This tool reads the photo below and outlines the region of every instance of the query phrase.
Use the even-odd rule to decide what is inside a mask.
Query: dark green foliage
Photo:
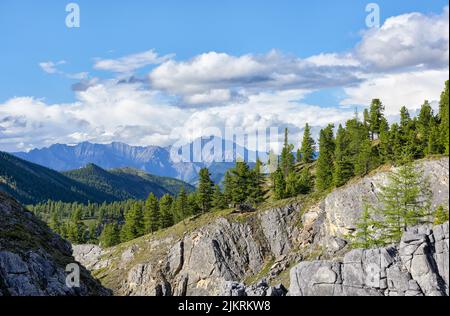
[[[130,210],[125,213],[125,222],[121,229],[120,236],[121,241],[124,242],[134,239],[141,236],[145,233],[144,219],[142,207],[139,203],[135,203]]]
[[[199,183],[197,192],[198,196],[198,200],[201,211],[203,213],[209,212],[211,209],[213,186],[214,185],[210,177],[211,176],[208,169],[204,168],[200,170],[199,175]]]
[[[100,233],[99,242],[100,246],[105,247],[111,247],[116,245],[120,243],[120,231],[117,224],[115,223],[109,223],[111,224],[106,224],[101,234]]]
[[[173,225],[174,223],[174,218],[173,214],[172,209],[173,198],[169,195],[164,195],[160,200],[160,227],[164,229],[169,227]]]
[[[67,236],[68,240],[75,244],[82,244],[86,242],[87,236],[87,230],[85,225],[82,221],[82,209],[80,208],[76,208],[74,213],[72,215],[69,222],[67,224]]]
[[[429,146],[430,138],[431,134],[436,127],[437,124],[434,116],[433,111],[428,101],[425,101],[421,108],[419,115],[417,119],[417,132],[418,144],[419,148],[418,149],[424,156],[428,155],[430,147],[432,148],[434,146],[432,145]]]
[[[441,145],[445,154],[448,155],[449,153],[449,96],[449,83],[448,79],[445,83],[445,88],[441,95],[440,99],[439,108],[439,117],[440,123],[439,127],[441,138]]]
[[[294,146],[291,144],[289,144],[288,137],[288,130],[287,128],[285,129],[284,144],[280,158],[280,166],[285,178],[287,178],[290,173],[292,172],[294,165],[294,157],[292,153]]]
[[[155,195],[152,193],[150,193],[145,203],[144,216],[144,227],[145,233],[152,233],[158,230],[160,226],[160,215],[159,202]]]
[[[263,197],[262,183],[263,185],[262,165],[261,161],[258,159],[253,170],[249,166],[246,162],[240,161],[236,162],[235,167],[229,170],[225,176],[224,181],[224,199],[226,203],[225,205],[231,205],[235,206],[244,203],[255,205],[261,202]]]
[[[182,188],[173,203],[173,211],[175,223],[177,223],[192,215],[192,214],[189,209],[188,200],[188,196],[184,188]]]
[[[318,191],[322,191],[332,187],[333,181],[333,169],[334,159],[335,143],[333,133],[334,126],[331,124],[324,129],[320,130],[319,147],[319,156],[317,161],[316,174],[316,187]]]
[[[336,135],[335,148],[335,158],[334,163],[333,178],[333,182],[334,186],[339,187],[346,183],[354,174],[353,170],[353,166],[352,159],[349,149],[350,140],[347,131],[340,124]]]
[[[226,209],[227,208],[227,204],[223,193],[218,185],[215,185],[214,188],[212,200],[212,205],[213,209],[218,210]]]
[[[285,198],[286,194],[286,184],[284,174],[281,168],[279,166],[276,171],[272,174],[272,183],[274,195],[274,198],[278,200],[281,199]]]
[[[315,142],[313,138],[312,138],[310,126],[307,123],[305,126],[300,152],[300,156],[301,160],[297,156],[297,161],[299,162],[310,163],[314,161],[315,147]]]
[[[367,121],[371,137],[372,140],[376,138],[379,134],[381,129],[381,124],[384,118],[383,114],[384,110],[384,106],[383,105],[379,99],[374,99],[371,104],[368,116],[368,121]]]

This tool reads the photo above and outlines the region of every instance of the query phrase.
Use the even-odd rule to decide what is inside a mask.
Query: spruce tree
[[[326,190],[332,186],[333,182],[333,171],[334,157],[335,145],[333,133],[334,126],[331,124],[326,127],[326,128],[321,130],[320,134],[319,143],[319,156],[317,161],[316,174],[316,186],[319,191]]]
[[[364,140],[363,140],[360,147],[360,150],[357,156],[355,163],[355,174],[358,175],[362,176],[367,175],[370,169],[371,169],[372,157],[372,144],[369,138],[368,138]]]
[[[315,143],[313,138],[312,138],[310,126],[307,123],[305,126],[301,148],[300,153],[301,157],[301,161],[305,163],[310,163],[314,161],[315,147]],[[296,159],[300,162],[300,160]]]
[[[157,197],[152,193],[150,193],[145,203],[144,220],[145,233],[152,233],[158,230],[160,225],[160,218],[159,203]]]
[[[430,135],[435,124],[435,120],[432,109],[428,101],[425,101],[421,108],[417,121],[417,125],[418,141],[419,146],[418,150],[425,156],[428,155],[430,147],[429,144],[430,139]]]
[[[393,160],[392,145],[390,141],[390,136],[389,125],[386,119],[383,119],[380,126],[379,145],[379,151],[380,163],[384,163],[389,162]]]
[[[206,168],[202,168],[199,173],[199,183],[197,191],[201,212],[204,213],[209,212],[211,209],[211,205],[213,189],[213,185],[214,185],[210,177],[211,176],[208,169]]]
[[[173,199],[169,194],[165,194],[160,200],[159,202],[160,206],[160,226],[162,229],[170,227],[175,224],[174,223],[174,217],[172,211],[172,207]]]

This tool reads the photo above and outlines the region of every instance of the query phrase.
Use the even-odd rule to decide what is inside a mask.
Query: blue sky
[[[81,13],[81,29],[69,29],[65,27],[65,6],[69,1],[45,0],[41,1],[1,0],[0,5],[0,35],[2,50],[0,84],[0,102],[15,96],[28,95],[46,99],[50,102],[68,102],[74,99],[70,86],[73,80],[45,75],[38,66],[39,62],[50,60],[66,60],[65,70],[74,72],[90,70],[93,58],[117,57],[154,48],[161,54],[175,53],[177,59],[187,59],[204,52],[215,51],[236,55],[251,53],[265,53],[274,48],[303,58],[320,53],[350,50],[359,40],[359,31],[365,28],[365,8],[368,1],[351,0],[337,1],[332,0],[312,1],[261,1],[255,0],[207,1],[203,0],[185,1],[130,1],[126,2],[101,0],[91,1],[78,1]],[[448,1],[431,1],[414,0],[410,1],[376,1],[381,6],[381,19],[407,12],[439,13]],[[104,76],[103,72],[97,72],[97,76]]]
[[[44,0],[40,1],[2,0],[0,4],[0,41],[1,45],[0,78],[0,151],[45,146],[57,141],[72,142],[87,140],[102,142],[119,139],[133,144],[144,143],[170,144],[177,132],[168,124],[160,124],[159,111],[173,114],[178,120],[174,126],[186,123],[201,124],[202,119],[224,125],[217,117],[238,116],[240,107],[247,112],[246,122],[250,125],[268,123],[290,126],[296,138],[301,132],[300,122],[311,120],[317,122],[317,129],[327,122],[344,120],[355,106],[362,107],[368,104],[372,95],[367,92],[371,85],[386,94],[387,102],[399,98],[398,92],[383,88],[396,82],[403,87],[422,78],[423,86],[410,88],[416,93],[403,102],[414,109],[425,98],[435,100],[448,72],[448,30],[436,38],[434,34],[448,24],[448,1],[439,0],[377,1],[381,11],[382,29],[370,31],[365,24],[367,1],[354,0],[340,1],[268,1],[246,0],[208,1],[204,0],[182,1],[75,1],[80,7],[81,27],[69,29],[65,24],[67,1]],[[102,117],[102,106],[105,102],[121,108],[150,106],[144,113],[158,120],[153,124],[145,125],[137,118],[121,121],[120,111],[101,124],[90,121],[87,115]],[[126,72],[118,71],[114,65],[134,62],[143,58],[147,61]],[[53,109],[46,119],[40,119],[21,110],[26,107],[37,113]],[[413,45],[396,46],[395,36],[412,37]],[[270,101],[280,105],[280,113],[270,112],[266,103]],[[77,122],[71,129],[55,122],[62,119]],[[116,82],[137,78],[141,81],[122,87]],[[283,119],[292,112],[298,114],[296,120]],[[322,117],[311,117],[318,109],[324,109]],[[389,108],[394,113],[399,105],[392,101]],[[247,113],[252,106],[259,108],[259,113]],[[384,23],[390,19],[396,30]],[[36,125],[42,129],[42,134],[36,133]],[[74,91],[73,85],[85,87]],[[125,99],[126,105],[114,101]],[[415,33],[423,28],[423,34]],[[404,16],[413,12],[418,15]]]

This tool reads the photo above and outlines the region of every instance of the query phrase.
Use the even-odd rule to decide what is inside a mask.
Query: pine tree
[[[383,219],[381,223],[382,231],[382,240],[386,243],[391,243],[398,242],[408,227],[414,226],[426,221],[426,218],[430,215],[431,201],[431,193],[430,186],[426,178],[424,178],[423,173],[419,168],[411,163],[406,163],[397,170],[389,175],[389,184],[380,188],[380,197],[381,207],[376,211],[381,215]]]
[[[233,179],[233,184],[232,199],[235,204],[239,204],[241,203],[248,202],[251,197],[252,191],[252,174],[250,169],[247,163],[238,161],[236,164],[235,168],[231,170],[232,175]]]
[[[379,151],[380,163],[384,163],[389,162],[393,160],[392,145],[390,141],[390,138],[389,125],[386,119],[383,119],[380,126],[379,145]]]
[[[358,175],[362,176],[367,175],[369,171],[371,168],[372,156],[376,156],[372,154],[372,144],[369,138],[367,138],[361,143],[360,150],[357,156],[355,163],[355,174]]]
[[[159,204],[158,200],[154,194],[150,193],[145,203],[144,220],[145,233],[152,233],[158,230],[160,225],[160,217]]]
[[[417,128],[419,148],[418,150],[425,156],[428,155],[429,148],[430,134],[435,123],[435,119],[433,113],[433,111],[428,101],[425,101],[421,108],[417,121]]]
[[[339,187],[346,183],[353,175],[353,166],[351,161],[351,157],[349,153],[349,141],[347,133],[345,129],[340,124],[336,135],[335,148],[335,157],[333,175],[333,182],[334,186]]]
[[[379,99],[373,99],[370,107],[369,116],[369,129],[371,134],[371,138],[372,140],[379,136],[381,123],[383,119],[384,106],[383,105]]]
[[[272,177],[273,187],[274,197],[277,201],[278,200],[285,198],[286,186],[284,175],[283,171],[279,166],[276,171],[271,175]]]
[[[324,191],[331,187],[333,183],[333,171],[334,157],[335,145],[333,133],[334,126],[331,124],[320,132],[319,145],[319,155],[317,163],[316,172],[316,186],[319,191]]]
[[[199,175],[199,183],[197,192],[198,194],[199,203],[201,210],[202,214],[210,211],[211,209],[211,205],[213,189],[213,183],[210,177],[210,174],[208,168],[204,168],[200,170]]]
[[[252,202],[255,204],[262,202],[263,198],[263,187],[262,189],[263,183],[262,166],[263,166],[261,161],[262,160],[258,159],[257,160],[254,167],[250,172],[251,177],[249,185],[249,189]]]
[[[449,98],[449,83],[448,79],[445,83],[445,88],[441,95],[440,99],[439,108],[440,128],[441,140],[441,144],[444,149],[444,153],[449,156]]]
[[[287,177],[288,176],[290,172],[292,172],[294,165],[294,157],[292,153],[293,149],[294,148],[292,144],[289,144],[288,137],[288,130],[286,127],[285,131],[284,140],[284,145],[281,154],[280,158],[280,162],[281,168],[285,177]]]
[[[441,138],[439,125],[435,120],[430,128],[430,129],[427,147],[426,153],[429,155],[440,154],[438,153],[443,153],[445,150],[442,145],[440,138]]]
[[[99,238],[99,242],[100,246],[106,248],[114,246],[120,243],[120,232],[118,226],[114,223],[110,223],[105,225],[101,234]]]
[[[300,152],[301,156],[301,161],[305,163],[310,163],[314,161],[315,147],[315,143],[313,138],[312,138],[310,126],[307,123],[305,126],[301,148]],[[300,161],[297,157],[297,161],[299,161],[300,163]]]
[[[162,229],[170,227],[175,224],[174,223],[174,219],[172,211],[172,207],[173,199],[170,195],[166,194],[160,199],[159,203],[160,205],[160,226]]]

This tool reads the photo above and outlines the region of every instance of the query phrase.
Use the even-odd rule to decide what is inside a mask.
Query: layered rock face
[[[360,249],[352,250],[345,255],[342,261],[323,261],[301,262],[290,271],[290,286],[289,295],[294,296],[428,296],[438,296],[449,295],[449,222],[431,229],[426,226],[418,226],[405,233],[399,246],[385,248],[364,250]]]
[[[141,240],[126,246],[122,251],[120,257],[114,256],[114,249],[102,250],[98,247],[87,245],[74,247],[74,254],[77,259],[94,271],[107,267],[123,277],[115,280],[113,287],[117,295],[186,295],[190,296],[217,295],[223,294],[233,281],[242,280],[246,277],[257,274],[264,266],[268,258],[282,258],[289,253],[291,246],[291,237],[295,228],[292,223],[291,217],[298,211],[293,205],[282,208],[274,209],[256,214],[251,214],[246,221],[240,221],[236,219],[221,217],[209,224],[187,234],[178,241],[171,238],[159,239],[153,238]]]
[[[80,287],[67,287],[66,278],[71,276],[65,271],[68,264],[76,263],[71,254],[71,248],[70,244],[52,232],[44,223],[40,221],[11,198],[0,192],[0,296],[39,296],[48,295],[52,296],[71,295],[107,295],[111,292],[104,288],[98,281],[94,279],[86,269],[79,265],[80,271]]]

